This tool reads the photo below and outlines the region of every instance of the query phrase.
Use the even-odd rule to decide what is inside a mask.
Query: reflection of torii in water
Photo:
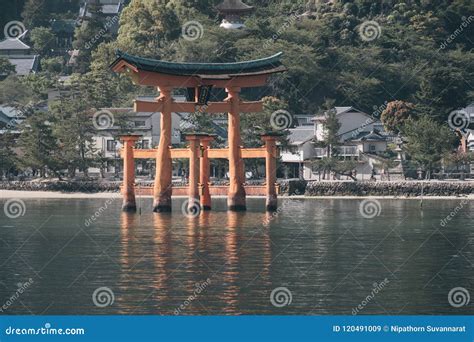
[[[276,138],[273,134],[264,136],[265,147],[258,149],[242,149],[242,142],[240,132],[240,112],[261,112],[263,108],[262,101],[245,102],[240,99],[241,88],[265,86],[270,75],[287,70],[280,62],[281,53],[266,58],[250,61],[230,63],[175,63],[134,56],[118,51],[117,58],[111,66],[112,70],[129,74],[135,84],[156,87],[160,94],[156,101],[135,101],[134,109],[138,112],[161,112],[160,139],[158,150],[150,151],[156,159],[156,169],[153,211],[158,212],[171,212],[172,178],[172,158],[190,158],[189,188],[190,206],[204,199],[209,191],[209,173],[199,162],[200,154],[203,150],[201,140],[209,134],[191,134],[186,137],[190,144],[190,149],[174,150],[170,148],[172,131],[171,112],[195,112],[196,108],[205,108],[207,113],[228,113],[228,149],[215,150],[215,158],[228,158],[229,164],[228,209],[235,211],[246,210],[245,176],[243,158],[266,158],[267,183],[266,181],[267,210],[276,210],[277,198],[275,186],[276,180]],[[139,136],[123,136],[124,146],[123,154],[124,162],[124,210],[136,210],[134,190],[134,146]],[[208,102],[213,88],[225,89],[228,95],[222,102]],[[186,88],[188,97],[186,102],[175,102],[172,96],[172,91],[178,88]],[[207,179],[199,177],[205,171]]]

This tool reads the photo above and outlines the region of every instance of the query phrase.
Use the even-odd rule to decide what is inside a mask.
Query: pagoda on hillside
[[[216,8],[220,15],[224,17],[220,26],[221,27],[227,29],[241,29],[245,27],[242,20],[242,16],[251,12],[255,9],[255,8],[244,3],[240,0],[224,0],[221,4],[217,5]]]

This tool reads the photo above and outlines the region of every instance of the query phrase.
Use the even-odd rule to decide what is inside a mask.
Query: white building
[[[382,159],[378,154],[387,151],[387,136],[380,121],[352,107],[335,107],[337,117],[341,126],[338,133],[340,143],[338,156],[342,159],[352,159],[358,161],[356,170],[358,179],[369,179],[372,175],[373,171]],[[281,155],[286,178],[302,178],[306,180],[314,180],[319,179],[318,173],[313,166],[315,160],[325,158],[328,150],[317,146],[317,141],[324,141],[326,115],[313,116],[310,121],[301,116],[296,116],[298,126],[290,130],[289,147],[282,147]]]
[[[161,112],[152,113],[144,112],[134,112],[132,108],[105,108],[102,110],[112,113],[114,118],[114,126],[103,130],[97,130],[97,134],[93,137],[94,145],[97,151],[102,157],[106,159],[106,172],[109,176],[118,174],[121,170],[121,160],[119,151],[122,147],[119,137],[121,131],[120,122],[117,118],[121,116],[126,117],[128,131],[132,134],[140,135],[141,137],[137,144],[139,148],[146,149],[157,148],[159,144],[161,123]],[[179,113],[172,113],[172,144],[175,145],[181,142],[180,126],[182,118]],[[142,161],[137,161],[137,166],[138,172],[147,175],[152,171],[153,163],[149,161],[144,160]],[[89,168],[90,174],[100,174],[100,168]]]

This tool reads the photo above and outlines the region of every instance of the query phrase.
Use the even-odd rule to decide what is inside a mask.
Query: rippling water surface
[[[280,200],[280,211],[272,216],[263,212],[264,202],[260,199],[248,199],[249,209],[246,213],[232,213],[225,211],[225,199],[214,200],[214,210],[189,219],[181,213],[182,199],[175,199],[173,214],[152,214],[151,199],[142,199],[142,215],[120,213],[120,200],[92,199],[25,200],[26,215],[15,219],[0,215],[0,305],[8,304],[2,314],[181,314],[185,315],[293,314],[464,314],[474,313],[474,245],[473,202],[461,205],[461,200],[426,200],[422,211],[417,200],[380,200],[380,215],[364,219],[359,210],[362,200],[334,199]],[[450,305],[447,294],[455,287],[464,287],[472,297],[470,304],[457,308]],[[93,293],[102,286],[111,290],[94,299],[111,305],[100,307],[94,304]],[[453,218],[443,226],[440,221],[454,211]],[[96,211],[98,218],[90,224],[85,223]],[[29,286],[17,296],[19,287],[28,282]]]

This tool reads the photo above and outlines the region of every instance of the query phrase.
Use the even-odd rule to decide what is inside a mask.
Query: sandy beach
[[[89,198],[94,199],[120,197],[122,194],[109,192],[93,193],[70,193],[41,191],[27,191],[5,190],[0,190],[0,199],[18,198],[29,199],[29,198],[34,199],[76,199]],[[303,199],[356,199],[365,198],[388,199],[420,199],[420,196],[415,197],[397,196],[280,196],[280,198]],[[455,199],[466,198],[470,200],[474,200],[474,194],[469,195],[455,196],[425,196],[422,198],[426,200],[447,199]],[[250,198],[266,198],[263,196],[246,196]],[[148,198],[152,198],[152,196],[147,195],[137,196],[137,197]],[[226,198],[226,196],[213,196],[213,198]],[[178,198],[184,198],[187,196],[172,196]]]

